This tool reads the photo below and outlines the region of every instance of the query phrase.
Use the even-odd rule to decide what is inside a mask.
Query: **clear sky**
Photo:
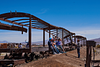
[[[18,12],[22,12],[29,13],[36,16],[37,17],[38,17],[43,20],[53,25],[66,28],[66,29],[79,35],[83,35],[84,36],[88,38],[86,39],[90,39],[99,38],[100,36],[100,0],[1,0],[0,3],[0,14],[5,13],[12,11],[12,12],[16,10]],[[27,34],[21,35],[23,34],[19,34],[22,32],[14,32],[12,33],[12,31],[2,31],[1,29],[0,34],[0,41],[5,40],[17,42],[21,42],[26,40],[24,39],[27,39]],[[38,41],[42,40],[42,31],[39,30],[39,31],[34,30],[33,41]],[[48,33],[46,38],[48,39]],[[37,34],[38,32],[38,36],[36,36]],[[14,34],[13,33],[16,33],[16,35]]]

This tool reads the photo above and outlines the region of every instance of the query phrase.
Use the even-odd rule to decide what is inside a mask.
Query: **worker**
[[[58,38],[58,41],[56,45],[58,45],[56,46],[60,48],[62,53],[64,53],[65,52],[62,46],[63,46],[63,44],[61,38]]]
[[[18,48],[22,48],[22,44],[20,43],[18,46]]]
[[[52,41],[52,45],[55,51],[55,53],[59,54],[59,51],[56,45],[56,41],[57,43],[56,39],[53,39]]]
[[[50,51],[51,50],[53,54],[55,54],[54,51],[54,49],[52,45],[52,38],[49,38],[48,44],[49,48],[49,53]]]
[[[78,58],[80,58],[80,43],[79,45],[80,40],[78,38],[77,43],[77,48]]]

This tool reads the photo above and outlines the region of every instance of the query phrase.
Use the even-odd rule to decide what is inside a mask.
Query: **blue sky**
[[[22,12],[29,13],[36,16],[37,17],[38,17],[43,20],[53,25],[66,28],[67,29],[70,31],[75,33],[79,35],[83,35],[84,36],[88,38],[86,39],[90,39],[99,38],[100,36],[100,0],[1,0],[0,3],[0,14],[5,13],[12,11],[12,12],[16,10],[18,12]],[[20,34],[22,32],[17,32],[18,34],[14,35],[13,33],[12,35],[12,31],[3,31],[1,29],[0,34],[0,41],[3,40],[8,40],[9,36],[10,37],[13,37],[9,39],[9,41],[19,42],[24,41],[25,41],[26,38],[27,40],[27,34],[21,35],[23,34]],[[38,30],[40,31],[34,30],[33,41],[38,41],[42,40],[42,31]],[[36,40],[35,37],[37,34],[36,32],[40,33],[38,34],[38,38]],[[12,39],[17,35],[18,35],[18,38]],[[48,39],[48,33],[46,36],[46,39]],[[1,33],[2,31],[2,36],[1,37]],[[15,32],[15,31],[13,32],[14,34]],[[20,38],[21,36],[21,40]],[[10,34],[7,34],[8,33]]]

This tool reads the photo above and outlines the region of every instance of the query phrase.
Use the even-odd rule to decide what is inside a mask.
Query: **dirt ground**
[[[26,63],[19,65],[15,66],[18,67],[84,67],[85,62],[86,58],[86,48],[84,45],[82,48],[81,46],[80,54],[80,58],[78,58],[77,51],[78,50],[67,51],[69,52],[61,54],[57,54],[50,56],[51,57],[41,59],[27,63]],[[95,48],[95,60],[100,60],[100,48]],[[6,54],[7,53],[2,53],[1,52],[0,59],[3,59]],[[93,56],[92,57],[93,59]]]
[[[19,65],[15,66],[18,67],[84,67],[85,62],[86,58],[86,48],[84,45],[82,48],[81,46],[80,54],[80,58],[78,58],[77,51],[78,50],[67,51],[69,52],[61,54],[57,54],[50,56],[51,57],[41,59],[27,63],[26,63]],[[95,60],[100,60],[100,48],[95,48]],[[5,54],[7,53],[1,53],[0,59],[3,59]]]
[[[77,50],[70,51],[66,53],[53,55],[45,59],[40,59],[36,61],[34,61],[20,65],[16,66],[17,67],[84,67],[84,65],[85,61],[84,61],[86,57],[86,47],[82,47],[80,51],[80,58],[77,58]]]
[[[0,59],[4,59],[4,56],[0,56]]]

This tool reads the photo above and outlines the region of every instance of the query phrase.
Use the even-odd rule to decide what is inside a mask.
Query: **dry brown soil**
[[[77,50],[70,51],[66,53],[53,55],[45,59],[40,59],[36,61],[34,61],[20,65],[16,66],[17,67],[84,67],[85,60],[84,62],[86,55],[86,47],[82,47],[80,51],[80,56],[82,57],[78,58],[77,57]]]

